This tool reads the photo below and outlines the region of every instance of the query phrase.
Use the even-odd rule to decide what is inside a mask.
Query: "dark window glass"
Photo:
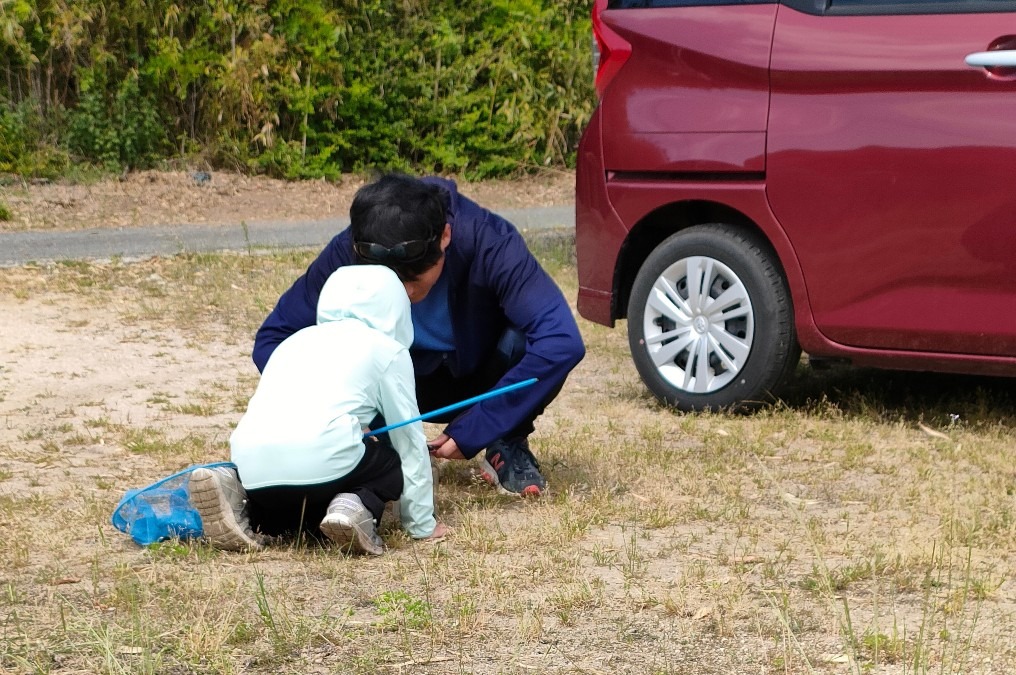
[[[874,8],[918,6],[945,6],[964,11],[981,8],[988,6],[1016,6],[1016,2],[1009,0],[951,0],[947,1],[939,0],[828,0],[829,9],[841,7],[869,7]]]
[[[783,4],[811,14],[850,15],[932,14],[1011,12],[1016,12],[1016,0],[782,0]]]

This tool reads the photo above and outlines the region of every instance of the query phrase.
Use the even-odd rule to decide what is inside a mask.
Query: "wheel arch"
[[[685,200],[662,205],[641,218],[627,234],[620,250],[614,276],[611,313],[614,319],[626,319],[631,291],[635,278],[643,264],[653,250],[668,237],[688,228],[709,223],[720,223],[755,235],[766,247],[787,281],[787,271],[775,248],[762,228],[744,213],[723,203],[706,200]]]

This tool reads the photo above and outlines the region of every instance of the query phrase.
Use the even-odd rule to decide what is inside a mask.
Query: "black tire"
[[[667,238],[651,253],[639,271],[632,288],[628,310],[628,335],[633,361],[647,387],[661,402],[685,411],[732,409],[749,411],[774,400],[777,389],[796,367],[801,354],[794,329],[792,304],[784,275],[768,243],[755,233],[721,224],[708,224],[685,229]],[[701,281],[709,278],[703,294]]]

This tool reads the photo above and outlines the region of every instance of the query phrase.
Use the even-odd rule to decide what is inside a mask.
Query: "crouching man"
[[[431,411],[502,386],[537,377],[537,385],[477,403],[463,412],[431,420],[448,424],[429,444],[435,458],[467,460],[483,451],[482,476],[505,491],[524,496],[540,496],[548,487],[528,443],[536,419],[558,394],[570,372],[584,356],[585,349],[573,315],[559,288],[534,258],[515,226],[459,194],[453,181],[430,177],[422,179],[391,173],[359,189],[350,208],[350,227],[336,235],[299,279],[283,295],[257,333],[252,359],[260,370],[270,364],[273,352],[293,334],[314,322],[314,309],[325,280],[337,269],[364,262],[389,266],[403,282],[410,296],[415,337],[410,352],[414,363],[417,400],[422,410]]]

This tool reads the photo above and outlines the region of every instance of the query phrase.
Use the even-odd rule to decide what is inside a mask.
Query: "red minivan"
[[[788,0],[761,2],[726,0],[595,0],[593,16],[599,102],[580,143],[577,162],[576,237],[580,315],[607,326],[627,317],[632,358],[649,389],[661,400],[684,410],[752,407],[769,399],[799,362],[802,348],[810,357],[845,359],[862,366],[1016,376],[1016,0]]]

